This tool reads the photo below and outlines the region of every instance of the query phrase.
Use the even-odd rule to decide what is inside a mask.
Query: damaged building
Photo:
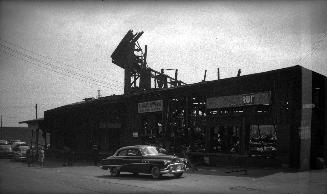
[[[89,153],[92,144],[96,143],[104,156],[112,154],[116,149],[122,146],[140,144],[149,144],[161,146],[173,153],[182,154],[189,146],[192,160],[210,165],[236,165],[245,164],[251,166],[285,166],[302,169],[316,168],[318,159],[327,161],[327,132],[326,98],[327,78],[322,75],[297,65],[291,67],[265,72],[210,81],[204,81],[193,84],[187,84],[178,79],[178,70],[175,70],[175,77],[171,77],[165,74],[164,69],[156,71],[146,66],[147,46],[143,51],[137,41],[143,33],[134,33],[130,30],[122,40],[111,56],[114,63],[125,70],[124,94],[90,99],[45,111],[44,116],[45,128],[51,135],[51,150],[60,150],[64,146],[70,146],[81,158]]]

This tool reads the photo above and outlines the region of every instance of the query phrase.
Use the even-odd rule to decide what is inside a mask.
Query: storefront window
[[[277,136],[277,131],[274,125],[251,125],[250,128],[249,152],[249,154],[253,157],[267,157],[271,158],[275,157],[277,149],[276,150]]]
[[[212,151],[214,152],[233,153],[238,153],[239,151],[239,139],[240,126],[218,126],[216,127],[215,127],[213,132],[212,147]]]

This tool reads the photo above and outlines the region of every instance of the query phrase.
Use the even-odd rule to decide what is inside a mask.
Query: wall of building
[[[280,165],[298,168],[307,168],[310,163],[310,153],[314,153],[310,147],[319,147],[320,152],[326,157],[326,143],[316,144],[317,140],[311,137],[311,132],[318,137],[327,129],[324,124],[326,116],[324,109],[323,115],[316,113],[317,117],[312,117],[312,110],[303,109],[303,104],[312,104],[312,90],[307,90],[313,85],[306,81],[313,75],[303,74],[301,66],[296,66],[290,68],[214,81],[206,82],[174,88],[143,92],[136,94],[120,96],[114,101],[110,98],[82,104],[70,107],[65,107],[45,112],[45,119],[48,123],[49,130],[54,134],[52,137],[55,147],[60,147],[62,137],[71,138],[69,134],[77,134],[80,139],[73,144],[84,148],[90,139],[94,141],[107,142],[99,136],[112,136],[114,130],[119,131],[119,138],[114,138],[116,143],[110,145],[112,151],[115,147],[145,143],[146,138],[152,137],[156,140],[164,140],[163,144],[179,152],[184,143],[193,144],[197,141],[204,141],[203,145],[195,152],[202,152],[201,157],[211,156],[210,160],[213,165],[220,162],[217,158],[225,158],[227,162],[233,154],[219,153],[212,150],[212,136],[216,126],[231,126],[239,129],[240,149],[235,156],[243,158],[249,151],[251,130],[255,127],[273,126],[277,131],[277,153],[270,161],[256,158],[250,159],[255,163]],[[271,101],[269,105],[241,105],[229,108],[208,109],[206,105],[208,98],[231,96],[256,95],[262,93],[269,93]],[[138,107],[140,103],[157,101],[162,100],[163,104],[159,111],[138,112]],[[233,111],[233,114],[214,114],[213,111]],[[311,118],[317,119],[312,122],[315,127],[311,128]],[[163,130],[164,135],[154,134],[152,132],[158,133]],[[111,115],[117,115],[121,118],[117,120]],[[238,112],[234,109],[242,109],[242,112]],[[116,123],[121,123],[117,129]],[[150,126],[151,132],[147,132]],[[326,139],[327,135],[321,135]]]

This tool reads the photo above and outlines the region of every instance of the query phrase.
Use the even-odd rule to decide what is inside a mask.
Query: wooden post
[[[206,77],[207,71],[206,69],[205,72],[203,82],[206,81]]]

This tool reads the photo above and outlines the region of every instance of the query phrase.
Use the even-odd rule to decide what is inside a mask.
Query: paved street
[[[89,165],[86,163],[78,163],[71,167],[65,167],[61,166],[59,161],[55,161],[47,162],[43,169],[37,165],[28,168],[26,163],[18,162],[13,162],[8,159],[0,159],[0,193],[102,193],[326,193],[327,189],[327,170],[321,170],[305,172],[293,172],[281,171],[281,169],[249,169],[247,173],[236,168],[210,168],[200,167],[199,171],[187,173],[181,178],[177,179],[167,176],[160,180],[153,180],[149,175],[142,175],[136,176],[128,173],[123,174],[119,177],[113,177],[109,176],[107,171],[102,170],[98,167]]]

